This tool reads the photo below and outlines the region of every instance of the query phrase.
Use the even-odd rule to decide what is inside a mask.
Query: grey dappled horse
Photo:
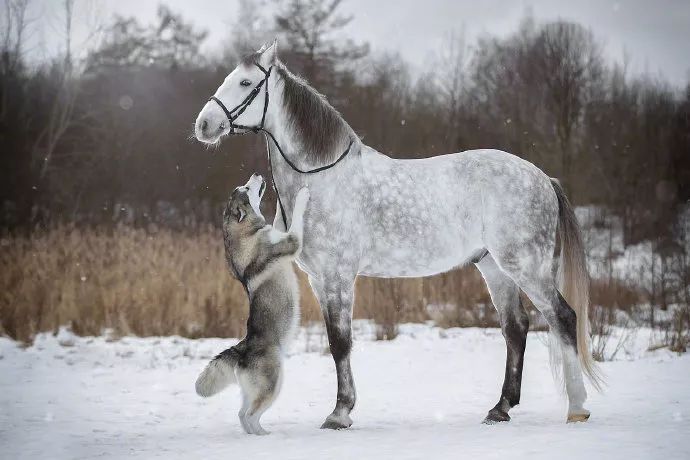
[[[482,273],[499,316],[507,347],[505,379],[499,401],[489,412],[484,422],[509,421],[508,409],[519,403],[524,352],[529,322],[519,298],[520,289],[533,301],[548,323],[563,363],[563,375],[569,402],[567,421],[587,420],[589,413],[583,406],[587,395],[583,381],[583,371],[596,383],[594,364],[588,346],[588,275],[577,221],[561,187],[533,164],[499,150],[476,150],[415,160],[395,160],[364,144],[326,99],[293,74],[278,60],[276,42],[247,57],[231,72],[199,114],[194,127],[197,140],[214,144],[225,134],[266,133],[270,164],[279,198],[274,226],[286,229],[298,190],[306,185],[312,192],[304,223],[304,247],[297,264],[306,272],[322,310],[337,374],[337,398],[334,411],[324,420],[323,428],[342,428],[351,426],[350,413],[355,404],[356,392],[350,365],[352,310],[356,275],[380,277],[414,277],[434,275],[473,262]],[[560,263],[556,249],[560,243]]]

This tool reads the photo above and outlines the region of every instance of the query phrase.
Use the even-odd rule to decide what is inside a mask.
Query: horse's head
[[[226,78],[210,100],[204,105],[195,122],[195,135],[198,140],[205,143],[215,143],[225,134],[242,134],[263,127],[267,104],[266,94],[272,90],[271,70],[277,59],[277,44],[275,40],[272,45],[263,47],[258,51],[244,58],[240,63]]]

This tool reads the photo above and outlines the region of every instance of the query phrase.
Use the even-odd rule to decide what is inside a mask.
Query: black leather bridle
[[[241,129],[255,133],[263,132],[273,141],[281,155],[288,165],[295,171],[302,174],[311,174],[320,172],[331,168],[345,158],[350,151],[355,140],[351,139],[346,150],[333,162],[327,165],[307,170],[303,170],[296,166],[286,155],[273,134],[264,128],[265,119],[268,107],[269,101],[268,80],[273,69],[273,65],[266,69],[255,61],[254,65],[262,71],[264,77],[251,91],[240,104],[229,110],[221,100],[214,96],[208,99],[218,104],[225,114],[230,124],[230,129],[229,134],[244,134],[242,133],[236,133],[234,129]],[[251,104],[264,87],[264,105],[260,124],[256,126],[249,126],[236,124],[235,121]],[[270,158],[270,148],[268,148],[269,158],[269,165],[273,184],[284,225],[287,231],[287,225],[286,216],[275,180],[273,176],[273,170]]]
[[[229,134],[236,134],[234,129],[243,129],[257,133],[263,130],[264,123],[269,101],[268,82],[273,66],[267,70],[257,62],[253,64],[263,72],[264,77],[252,90],[241,103],[229,111],[222,101],[215,96],[211,96],[209,100],[216,102],[224,112],[230,124],[230,130]],[[262,87],[264,87],[264,106],[261,121],[259,125],[253,127],[236,124],[235,121],[251,104],[260,92]]]

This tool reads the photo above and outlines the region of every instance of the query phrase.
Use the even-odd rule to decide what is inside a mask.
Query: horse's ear
[[[260,62],[264,67],[268,67],[274,64],[277,60],[277,39],[274,39],[271,45],[267,46],[265,44],[259,52],[261,53]]]

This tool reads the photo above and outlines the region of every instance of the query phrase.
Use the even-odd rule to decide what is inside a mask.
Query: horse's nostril
[[[205,120],[203,120],[201,124],[201,131],[204,132],[205,132],[208,126],[208,122]]]

